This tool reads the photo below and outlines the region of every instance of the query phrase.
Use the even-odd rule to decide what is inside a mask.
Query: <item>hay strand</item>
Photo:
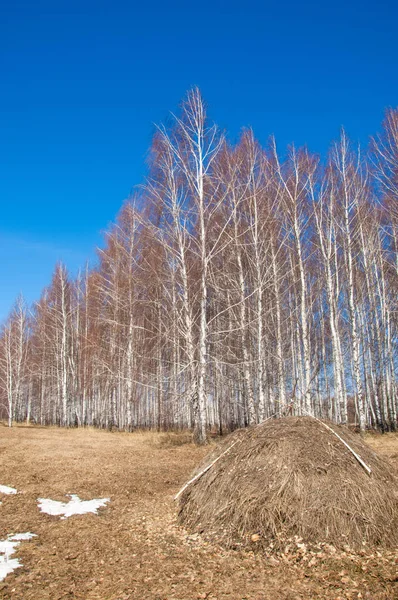
[[[347,442],[330,427],[324,422],[317,418],[313,416],[311,417],[315,419],[315,420],[336,436],[347,448],[353,455],[359,463],[365,470],[368,474],[370,476],[372,472],[370,468],[353,449]]]
[[[237,440],[225,451],[214,460],[207,466],[191,479],[186,483],[174,497],[174,500],[177,500],[180,496],[190,485],[196,481],[206,473],[215,464],[232,449],[232,447],[236,445],[236,444],[240,440]]]

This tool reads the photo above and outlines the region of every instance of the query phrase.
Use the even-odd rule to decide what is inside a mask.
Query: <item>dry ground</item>
[[[0,598],[30,599],[139,600],[225,600],[369,599],[376,600],[398,598],[398,552],[388,552],[337,555],[332,548],[325,548],[317,556],[291,550],[285,554],[270,556],[250,551],[226,550],[187,532],[176,524],[176,507],[172,498],[208,450],[175,442],[184,441],[167,434],[126,434],[87,430],[65,430],[52,428],[16,427],[10,430],[0,425],[0,484],[16,487],[20,492],[15,496],[2,496],[0,510],[0,540],[10,533],[33,532],[37,537],[21,544],[17,555],[24,565],[0,583]],[[38,496],[65,501],[66,493],[76,493],[83,499],[110,497],[112,501],[96,515],[74,516],[65,520],[39,513],[36,502]],[[389,459],[394,466],[398,467],[398,435],[370,436],[369,443]]]

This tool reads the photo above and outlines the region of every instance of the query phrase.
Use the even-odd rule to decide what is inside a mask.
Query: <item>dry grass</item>
[[[245,551],[224,549],[184,530],[176,521],[176,507],[172,498],[208,450],[166,441],[163,434],[123,434],[89,430],[70,430],[16,427],[11,430],[0,427],[0,484],[14,486],[21,492],[15,496],[4,496],[0,508],[0,540],[10,533],[32,531],[38,537],[20,545],[18,555],[24,565],[0,583],[0,599],[47,600],[75,599],[86,600],[195,600],[201,598],[224,600],[279,600],[357,598],[384,600],[398,597],[395,560],[397,555],[393,553],[338,555],[326,549],[315,558],[290,551],[273,556]],[[96,515],[75,516],[63,521],[38,512],[36,500],[40,496],[63,501],[68,492],[77,494],[83,499],[110,497],[112,502]],[[393,437],[395,449],[398,453],[398,437]]]
[[[165,432],[156,435],[155,443],[165,447],[171,447],[180,446],[188,444],[192,444],[192,433],[188,432]]]
[[[346,545],[359,550],[363,545],[393,547],[398,546],[398,480],[389,464],[381,458],[359,437],[338,426],[332,426],[372,469],[370,476],[338,438],[318,421],[309,417],[270,420],[259,426],[237,432],[217,450],[220,454],[235,441],[235,446],[182,494],[180,506],[180,517],[182,524],[194,530],[198,530],[227,545],[251,545],[253,534],[266,548],[271,544],[280,547],[296,535],[308,543],[326,542],[341,548]],[[214,453],[205,462],[211,463]]]

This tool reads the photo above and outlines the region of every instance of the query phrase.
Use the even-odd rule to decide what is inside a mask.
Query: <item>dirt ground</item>
[[[323,547],[314,552],[295,544],[278,555],[265,555],[254,551],[226,550],[179,527],[176,521],[176,506],[173,497],[208,450],[185,443],[183,437],[170,434],[141,433],[127,434],[88,430],[67,430],[52,428],[20,427],[9,429],[0,425],[0,484],[18,488],[19,494],[12,496],[0,495],[0,540],[12,533],[32,532],[38,536],[21,544],[16,555],[24,565],[0,582],[0,599],[12,599],[157,600],[253,600],[350,599],[385,600],[398,599],[398,552],[377,552],[365,549],[359,554],[335,551],[333,547]],[[79,515],[63,520],[39,512],[36,500],[41,497],[64,501],[67,493],[74,493],[84,500],[109,497],[112,501],[97,514]],[[398,468],[398,435],[369,436],[368,442]]]

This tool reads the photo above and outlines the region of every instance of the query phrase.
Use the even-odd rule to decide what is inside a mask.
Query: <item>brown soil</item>
[[[371,552],[337,551],[332,545],[310,550],[298,540],[279,553],[269,554],[244,550],[226,550],[204,540],[198,535],[190,535],[176,523],[176,508],[173,497],[208,451],[185,443],[184,437],[162,434],[125,434],[86,430],[69,430],[16,427],[11,430],[0,426],[0,484],[16,487],[21,492],[14,496],[2,496],[0,510],[0,540],[9,534],[30,531],[38,537],[20,544],[18,554],[23,566],[0,583],[0,598],[34,600],[57,599],[112,600],[194,600],[202,598],[224,600],[251,600],[346,599],[391,600],[398,597],[398,550]],[[73,516],[65,521],[40,513],[35,502],[39,496],[65,501],[66,493],[76,493],[83,499],[110,497],[112,501],[96,515]],[[398,435],[370,437],[370,443],[398,467]]]

